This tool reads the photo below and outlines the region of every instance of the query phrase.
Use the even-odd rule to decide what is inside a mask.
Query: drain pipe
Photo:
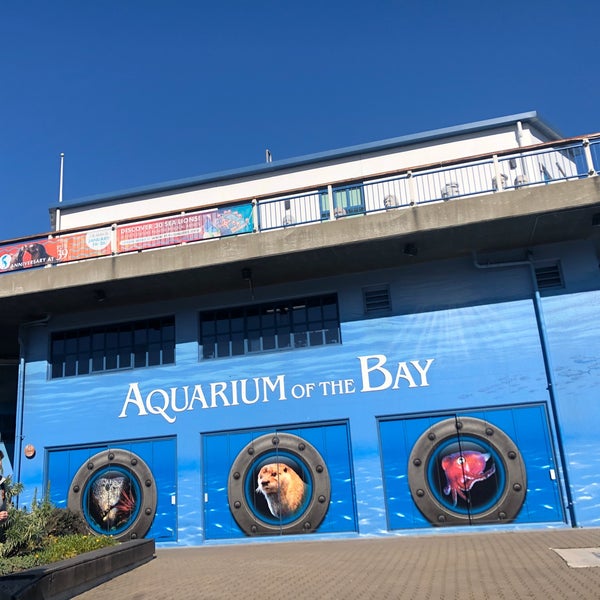
[[[15,434],[14,477],[15,482],[21,482],[21,468],[23,448],[24,414],[25,382],[25,344],[22,336],[23,328],[38,325],[46,325],[49,321],[52,315],[48,314],[43,317],[34,321],[25,322],[21,324],[18,336],[19,352],[18,382],[17,397],[16,429]],[[16,502],[17,508],[19,499],[17,496]]]
[[[517,121],[516,128],[516,137],[519,149],[526,145],[524,142],[524,134],[523,125],[521,121]],[[520,159],[522,175],[528,180],[528,175],[526,165],[526,160],[521,154]]]
[[[19,351],[18,382],[17,397],[16,427],[15,434],[14,471],[14,482],[20,482],[21,476],[21,462],[23,439],[23,421],[24,387],[25,361],[24,344],[20,333],[18,337]],[[19,504],[19,499],[17,495],[16,502],[17,509]]]
[[[563,474],[567,503],[567,508],[573,528],[577,527],[576,518],[567,462],[558,416],[558,411],[554,387],[554,377],[550,362],[549,344],[547,338],[546,328],[543,315],[541,299],[536,277],[534,266],[530,259],[531,254],[528,250],[528,260],[484,264],[477,261],[477,253],[473,251],[473,263],[476,268],[482,269],[528,267],[534,292],[533,299],[535,313],[547,382],[547,388],[550,402],[559,458]]]

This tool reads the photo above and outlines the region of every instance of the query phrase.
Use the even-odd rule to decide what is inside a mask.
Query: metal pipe
[[[15,482],[20,482],[23,433],[24,385],[25,359],[24,344],[20,335],[18,336],[19,349],[19,357],[18,380],[17,396],[16,431],[13,474]],[[19,497],[17,496],[15,500],[17,509],[19,505]]]
[[[14,460],[14,482],[20,482],[21,476],[21,469],[24,434],[24,409],[25,387],[25,344],[23,340],[22,333],[23,328],[38,325],[44,325],[48,323],[51,317],[50,313],[37,320],[26,322],[21,324],[18,337],[19,351],[19,365],[18,376],[17,399],[17,408],[15,428],[16,432]],[[17,509],[19,505],[19,498],[17,495],[16,502]]]
[[[516,137],[519,148],[522,148],[524,145],[523,141],[524,137],[523,126],[521,121],[518,121],[516,125],[517,132]],[[520,159],[522,176],[527,180],[529,180],[525,159],[521,154]]]
[[[63,188],[64,166],[64,153],[60,153],[60,163],[59,186],[59,200],[58,198],[59,203],[62,203],[63,199]]]
[[[567,509],[569,513],[572,527],[577,527],[577,523],[565,449],[558,417],[558,410],[554,387],[554,378],[550,358],[549,346],[543,313],[540,293],[538,287],[534,266],[529,257],[527,260],[484,264],[478,262],[476,252],[473,252],[473,264],[477,269],[498,268],[527,267],[530,274],[534,292],[533,297],[533,302],[544,365],[547,383],[547,388],[549,396],[557,446],[563,477],[567,502]]]

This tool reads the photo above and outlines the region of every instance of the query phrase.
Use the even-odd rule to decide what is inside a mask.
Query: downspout
[[[550,361],[549,347],[540,294],[537,282],[534,266],[530,259],[518,261],[482,264],[478,262],[476,252],[473,252],[473,263],[476,268],[481,269],[521,267],[528,267],[534,292],[533,301],[545,371],[550,404],[552,409],[552,415],[560,463],[564,481],[567,504],[567,508],[573,529],[577,525],[568,467],[558,415],[557,403],[554,388],[554,377]]]
[[[15,482],[21,482],[21,469],[23,449],[24,431],[24,410],[25,388],[25,344],[22,335],[23,328],[38,325],[46,325],[52,316],[48,314],[42,318],[34,321],[22,323],[20,329],[18,336],[19,352],[18,382],[17,395],[16,430],[14,465]],[[18,508],[18,496],[15,502]]]
[[[522,123],[521,121],[517,121],[516,127],[517,133],[516,131],[516,135],[518,146],[519,148],[523,147],[524,143],[523,142],[523,135],[524,137]]]
[[[23,448],[23,421],[25,374],[25,347],[20,332],[18,337],[19,351],[18,383],[17,394],[16,430],[14,462],[14,482],[21,482],[21,460]],[[16,502],[17,509],[19,497],[17,495]]]
[[[523,125],[521,121],[517,121],[516,126],[516,136],[518,147],[521,148],[525,145],[524,142],[524,136]],[[521,164],[521,171],[523,176],[528,180],[528,176],[525,159],[521,154],[520,160]]]

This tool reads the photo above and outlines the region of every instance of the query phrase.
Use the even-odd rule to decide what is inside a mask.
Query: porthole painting
[[[150,440],[123,441],[108,445],[103,448],[97,446],[51,449],[48,453],[49,472],[53,478],[50,484],[50,498],[58,507],[66,507],[82,515],[90,533],[96,535],[109,535],[120,541],[148,537],[166,541],[176,539],[176,515],[174,501],[176,497],[176,485],[175,440],[171,438]]]
[[[560,520],[564,518],[556,475],[555,458],[552,452],[546,411],[542,405],[480,410],[470,414],[426,415],[382,419],[379,424],[382,446],[388,520],[391,529],[415,528],[426,525],[438,527],[457,525],[488,525],[515,522],[530,523]]]
[[[97,453],[82,465],[73,478],[69,491],[68,507],[75,512],[81,513],[92,533],[110,535],[118,539],[132,539],[144,537],[150,528],[156,514],[157,498],[156,485],[151,470],[141,458],[133,453],[117,448]]]
[[[346,423],[323,423],[318,426],[292,429],[276,428],[269,432],[259,431],[232,432],[206,436],[204,442],[205,454],[207,458],[205,484],[207,489],[206,524],[208,537],[278,535],[323,532],[356,531],[354,482],[351,474],[350,453]],[[229,450],[225,455],[220,449],[225,447]]]

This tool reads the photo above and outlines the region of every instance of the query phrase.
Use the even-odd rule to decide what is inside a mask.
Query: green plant
[[[8,510],[8,519],[2,527],[3,536],[0,542],[0,576],[41,565],[73,557],[85,552],[118,544],[112,537],[90,535],[83,519],[79,514],[53,506],[46,495],[42,501],[38,501],[35,494],[29,511],[25,509],[18,509],[9,503]],[[22,492],[23,485],[13,483],[7,479],[5,483],[7,500]]]
[[[75,534],[56,538],[49,537],[42,548],[32,553],[4,558],[0,557],[0,576],[6,575],[43,565],[74,557],[87,552],[117,545],[119,543],[111,537]]]
[[[5,558],[0,557],[0,576],[8,575],[14,573],[38,566],[44,563],[39,562],[39,557],[33,554],[30,555],[16,556]]]
[[[4,542],[0,544],[0,557],[7,557],[34,552],[43,546],[43,540],[47,537],[46,526],[53,507],[46,500],[39,504],[34,501],[30,511],[20,510],[10,505],[8,512],[8,519],[5,525]]]
[[[16,483],[12,481],[12,476],[5,477],[4,484],[6,497],[6,501],[7,505],[12,504],[12,497],[16,496],[22,492],[24,488],[23,483]]]
[[[47,535],[56,537],[61,536],[65,536],[75,534],[79,534],[84,535],[90,533],[84,519],[79,513],[74,512],[69,509],[61,509],[54,506],[48,516],[45,529]]]
[[[43,558],[43,563],[49,563],[74,557],[83,553],[118,544],[118,542],[112,538],[105,536],[73,534],[51,539],[49,538],[48,543],[40,554],[40,558]]]

